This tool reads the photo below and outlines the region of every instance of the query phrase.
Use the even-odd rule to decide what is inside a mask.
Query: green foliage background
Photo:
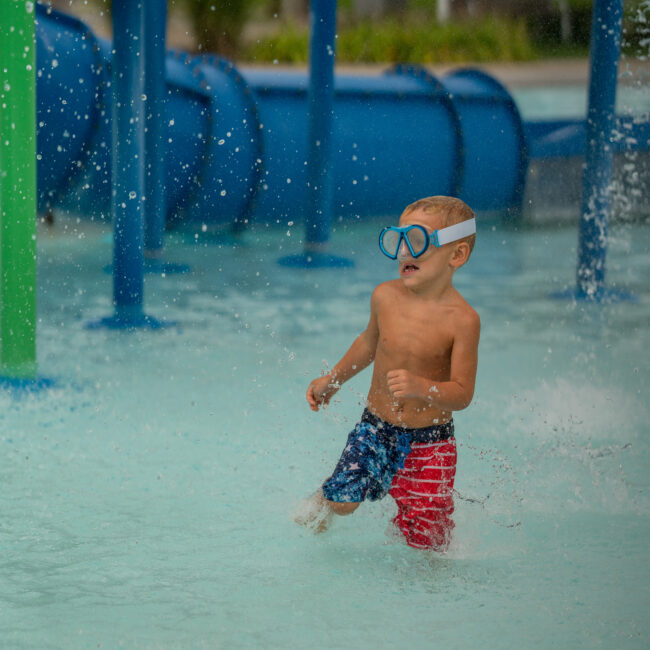
[[[487,4],[491,11],[502,11],[477,18],[459,18],[442,26],[436,21],[435,0],[404,0],[387,4],[389,9],[382,19],[360,20],[354,12],[352,0],[338,0],[337,62],[342,63],[445,63],[501,61],[523,61],[549,57],[588,56],[593,0],[569,0],[571,37],[567,43],[561,41],[561,18],[557,2],[540,0]],[[199,50],[218,53],[239,60],[262,63],[270,62],[303,63],[308,61],[309,34],[306,20],[299,22],[283,19],[281,14],[282,0],[175,0],[176,4],[185,8],[192,21]],[[650,21],[650,0],[626,0],[623,47],[626,55],[637,56],[640,49],[648,49],[648,25]],[[243,38],[244,28],[249,20],[257,23],[259,36],[247,42]]]
[[[432,21],[424,22],[410,19],[407,24],[394,18],[386,19],[378,23],[366,21],[339,29],[337,43],[337,61],[342,62],[367,63],[399,62],[412,63],[425,63],[498,60],[505,61],[528,60],[535,57],[536,51],[528,35],[525,23],[522,19],[515,20],[491,16],[485,20],[440,25]],[[281,32],[262,41],[246,46],[241,53],[242,59],[260,62],[279,61],[295,63],[307,63],[309,36],[304,27],[288,24]]]

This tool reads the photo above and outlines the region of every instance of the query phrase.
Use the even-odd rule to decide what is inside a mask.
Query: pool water
[[[527,230],[483,225],[470,263],[458,272],[456,284],[482,316],[482,333],[476,395],[470,408],[456,415],[459,450],[454,541],[447,555],[423,553],[396,542],[385,531],[395,508],[390,499],[362,506],[354,516],[337,520],[328,533],[316,536],[291,522],[291,512],[333,469],[348,432],[359,418],[369,381],[369,369],[344,386],[326,412],[311,413],[303,396],[309,380],[337,361],[367,322],[369,297],[376,283],[395,277],[395,266],[377,251],[378,224],[339,224],[332,238],[332,251],[355,261],[352,269],[297,271],[277,265],[279,255],[300,250],[301,227],[248,232],[241,246],[219,244],[201,232],[195,245],[179,234],[168,238],[167,260],[192,265],[189,275],[146,276],[146,312],[176,323],[162,331],[129,333],[86,329],[86,323],[111,314],[112,279],[101,270],[111,259],[110,227],[61,218],[52,230],[39,230],[38,349],[41,374],[58,380],[53,389],[19,398],[0,391],[0,469],[3,480],[3,514],[0,525],[0,635],[6,648],[477,648],[647,648],[650,571],[648,563],[650,427],[649,405],[650,229],[645,224],[612,227],[608,259],[608,283],[635,293],[637,301],[592,306],[549,298],[549,294],[574,285],[577,229]]]
[[[588,87],[583,84],[563,84],[554,86],[524,86],[509,88],[522,117],[526,121],[553,119],[584,119],[587,113],[588,101]],[[650,110],[650,99],[648,95],[647,85],[648,81],[637,75],[627,79],[627,85],[622,82],[626,78],[621,75],[621,82],[617,89],[616,106],[616,115],[647,117]]]

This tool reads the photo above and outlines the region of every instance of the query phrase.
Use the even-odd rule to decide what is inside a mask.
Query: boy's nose
[[[408,257],[412,257],[409,249],[405,241],[403,240],[402,240],[398,248],[398,257],[399,259],[403,259]]]

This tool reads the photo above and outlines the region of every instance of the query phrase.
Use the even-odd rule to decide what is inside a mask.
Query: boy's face
[[[412,257],[406,245],[403,241],[398,252],[399,273],[400,277],[408,287],[413,288],[428,284],[433,280],[437,280],[448,271],[450,279],[455,269],[450,265],[455,249],[455,241],[438,248],[430,244],[425,253],[416,258]],[[399,221],[399,226],[419,225],[424,227],[429,234],[445,226],[441,215],[428,213],[420,209],[407,213],[402,214]]]

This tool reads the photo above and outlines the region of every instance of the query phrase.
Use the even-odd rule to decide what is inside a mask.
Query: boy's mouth
[[[413,273],[417,271],[419,268],[418,266],[412,263],[406,263],[402,265],[401,274],[404,275],[408,275]]]

